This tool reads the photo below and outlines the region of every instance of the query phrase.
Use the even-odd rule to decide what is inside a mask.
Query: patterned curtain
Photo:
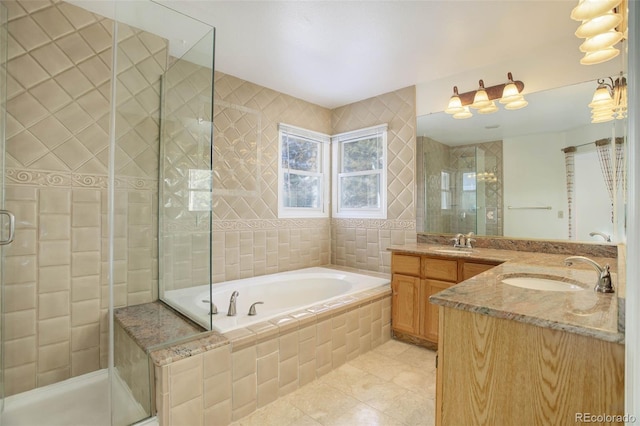
[[[610,139],[600,139],[595,142],[600,163],[601,170],[610,199],[613,203],[614,192],[613,190],[615,181],[610,146]]]
[[[566,176],[567,186],[568,214],[568,236],[570,240],[575,239],[574,231],[575,227],[575,218],[573,212],[575,181],[575,153],[577,149],[576,147],[567,147],[562,150],[565,155]]]
[[[614,168],[610,146],[610,139],[602,139],[595,142],[600,163],[602,173],[611,203],[611,218],[612,224],[614,219],[614,213],[615,193],[614,188],[617,184],[618,173],[614,173]],[[618,152],[616,148],[616,166],[618,161]]]
[[[626,174],[625,151],[625,145],[624,147],[625,138],[619,137],[615,139],[616,145],[616,188],[618,188],[622,191],[623,199],[626,204],[626,191],[627,187]]]

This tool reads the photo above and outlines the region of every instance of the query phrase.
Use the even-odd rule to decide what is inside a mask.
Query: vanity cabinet
[[[445,258],[435,256],[393,252],[392,257],[392,328],[395,334],[417,343],[435,347],[438,341],[438,306],[429,303],[429,297],[458,283],[493,267],[499,263],[472,261],[467,259]]]
[[[436,390],[436,425],[461,425],[465,424],[494,425],[534,424],[564,425],[581,423],[581,416],[610,415],[613,421],[597,424],[621,424],[624,412],[624,345],[569,332],[447,307],[441,307]]]

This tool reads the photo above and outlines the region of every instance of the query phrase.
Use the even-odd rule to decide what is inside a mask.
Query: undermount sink
[[[571,292],[584,290],[584,288],[575,283],[569,282],[560,278],[556,278],[544,276],[513,276],[502,279],[502,283],[517,287],[535,290],[548,291]]]
[[[432,251],[441,253],[458,254],[471,254],[472,252],[468,250],[456,249],[435,249]]]

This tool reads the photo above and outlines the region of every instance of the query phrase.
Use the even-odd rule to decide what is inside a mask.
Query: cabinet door
[[[450,287],[455,283],[427,279],[423,281],[422,292],[426,296],[422,298],[422,307],[423,317],[421,323],[421,335],[428,340],[437,344],[438,338],[438,306],[429,302],[429,297],[434,294],[435,294]]]
[[[496,266],[495,264],[488,264],[469,262],[465,261],[463,265],[462,272],[462,279],[463,281],[481,273],[492,268]]]
[[[397,274],[393,274],[392,283],[392,326],[394,330],[409,333],[414,335],[418,333],[419,311],[419,298],[420,278]]]

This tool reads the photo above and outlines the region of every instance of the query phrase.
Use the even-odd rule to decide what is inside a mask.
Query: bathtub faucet
[[[227,316],[235,316],[236,314],[236,301],[239,294],[239,292],[238,291],[234,291],[231,296],[230,301],[229,307],[228,311]]]

